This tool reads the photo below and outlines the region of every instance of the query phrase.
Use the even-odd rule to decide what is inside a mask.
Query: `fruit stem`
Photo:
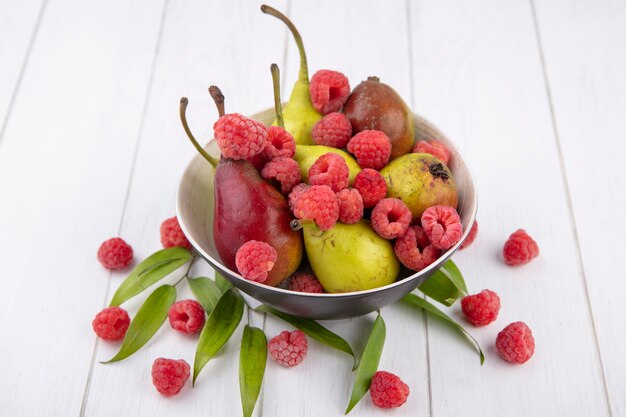
[[[305,219],[294,219],[290,222],[290,226],[293,231],[297,231],[308,225],[313,225],[314,221],[313,220]]]
[[[298,48],[300,57],[300,63],[299,80],[304,80],[308,83],[308,69],[307,60],[303,43],[302,38],[300,34],[295,26],[284,14],[270,6],[264,4],[261,7],[261,11],[266,14],[268,14],[280,20],[287,25],[293,36]]]
[[[221,117],[225,115],[225,109],[224,102],[225,98],[218,86],[213,85],[209,87],[209,92],[211,96],[214,101],[218,111],[219,117]]]
[[[278,65],[274,63],[270,66],[272,77],[273,83],[273,87],[275,106],[276,119],[278,127],[284,128],[284,123],[282,111],[282,106],[280,94],[280,86],[279,82],[280,74]]]
[[[187,120],[186,115],[186,111],[188,104],[188,98],[183,96],[180,100],[180,107],[179,109],[181,122],[186,133],[188,137],[194,146],[201,155],[215,168],[216,168],[218,164],[218,160],[210,155],[198,142],[193,135],[190,130]]]

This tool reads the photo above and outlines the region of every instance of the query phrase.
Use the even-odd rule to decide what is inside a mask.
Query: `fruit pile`
[[[185,130],[196,147],[215,168],[214,200],[215,204],[213,238],[222,263],[248,280],[298,291],[321,290],[332,293],[366,290],[393,283],[401,273],[401,264],[409,270],[419,271],[432,263],[461,239],[464,228],[457,212],[458,196],[453,174],[448,167],[452,155],[443,142],[418,140],[415,144],[413,114],[400,96],[376,77],[370,77],[351,90],[348,78],[336,70],[319,70],[309,80],[306,57],[299,34],[280,12],[266,7],[265,11],[285,21],[293,32],[301,54],[300,76],[284,109],[281,105],[278,68],[274,63],[271,68],[274,84],[275,120],[271,127],[237,113],[225,113],[223,93],[214,85],[210,90],[220,116],[214,126],[214,136],[221,152],[219,161],[207,154],[197,142],[188,128],[185,115],[188,99],[181,99],[181,117]],[[309,270],[306,286],[298,282]]]

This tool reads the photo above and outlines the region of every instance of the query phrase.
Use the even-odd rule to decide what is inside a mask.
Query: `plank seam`
[[[593,337],[596,350],[596,359],[598,363],[601,375],[605,400],[606,410],[609,416],[613,416],[611,403],[605,371],[596,328],[596,323],[590,299],[585,268],[576,221],[568,178],[563,155],[561,142],[556,117],[553,99],[550,87],[549,80],[535,4],[533,0],[529,0],[536,39],[546,94],[549,107],[553,134],[556,144],[562,180],[567,203],[570,226],[574,235],[575,247],[582,279],[583,287],[587,305],[587,311],[592,325]]]
[[[152,90],[156,65],[158,58],[160,45],[162,38],[167,12],[169,0],[164,0],[163,10],[161,16],[154,54],[151,66],[146,97],[142,111],[137,139],[133,153],[130,172],[118,227],[118,235],[120,235],[122,230],[133,178],[140,144],[143,133],[146,116]],[[92,354],[91,361],[88,373],[80,409],[79,417],[84,417],[90,392],[94,367],[99,345],[98,337],[96,339]],[[108,278],[103,306],[106,306],[106,302],[110,291],[112,274],[110,273]]]
[[[3,120],[1,129],[0,130],[0,145],[1,145],[8,122],[12,113],[12,110],[21,85],[24,74],[28,65],[32,50],[38,34],[45,11],[47,7],[48,0],[44,0],[41,5],[37,19],[23,60],[15,86],[13,90],[5,116]]]

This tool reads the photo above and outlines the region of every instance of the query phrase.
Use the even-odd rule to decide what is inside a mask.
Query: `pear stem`
[[[279,127],[284,128],[284,123],[282,111],[282,106],[280,94],[280,84],[279,80],[280,76],[279,67],[274,63],[270,66],[272,76],[273,84],[274,99],[275,103],[275,109],[277,124]]]
[[[300,59],[300,63],[299,80],[308,82],[309,79],[308,74],[308,67],[306,55],[301,35],[300,34],[295,26],[284,14],[270,6],[264,4],[261,7],[261,11],[266,14],[268,14],[282,21],[288,27],[292,34],[297,45],[299,51]]]
[[[225,115],[225,107],[224,102],[225,98],[218,86],[213,85],[209,87],[209,92],[211,96],[214,101],[217,108],[219,117],[221,117]]]
[[[179,109],[181,122],[186,133],[188,137],[194,146],[201,155],[215,168],[216,168],[218,164],[218,160],[210,155],[198,142],[193,135],[189,127],[186,116],[186,111],[188,104],[188,98],[183,96],[180,100],[180,105]]]
[[[293,231],[297,231],[308,225],[313,225],[315,224],[313,220],[307,219],[295,219],[290,222],[290,226]]]

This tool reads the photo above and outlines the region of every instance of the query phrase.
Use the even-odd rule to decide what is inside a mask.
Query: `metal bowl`
[[[185,171],[180,183],[177,198],[177,216],[184,233],[200,255],[236,287],[262,303],[289,314],[312,319],[340,319],[364,315],[397,301],[417,287],[445,263],[454,253],[466,238],[475,220],[477,205],[476,195],[470,173],[457,150],[444,134],[422,117],[415,115],[415,137],[424,140],[434,139],[444,142],[450,149],[452,156],[450,166],[457,186],[459,203],[458,211],[464,226],[464,232],[460,241],[446,252],[435,262],[426,268],[418,272],[403,270],[397,281],[389,285],[369,290],[336,294],[317,294],[294,292],[246,280],[242,276],[223,265],[216,250],[213,237],[214,195],[213,167],[199,154],[193,159]],[[271,109],[252,116],[254,118],[269,125],[275,116]],[[205,147],[211,155],[219,155],[219,149],[214,140]]]

